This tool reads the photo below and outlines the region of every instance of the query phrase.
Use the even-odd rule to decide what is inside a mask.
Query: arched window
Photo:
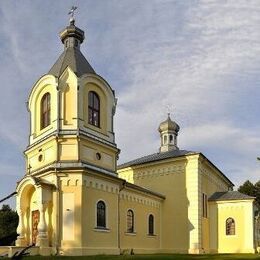
[[[127,232],[132,233],[134,232],[134,214],[132,210],[128,210],[127,213]]]
[[[170,137],[169,140],[170,138],[170,143],[174,142],[173,141],[173,136],[172,135],[168,136]]]
[[[226,221],[226,235],[235,235],[235,222],[233,218],[228,218]]]
[[[151,214],[150,213],[148,220],[148,234],[150,235],[154,235],[154,216]]]
[[[90,91],[88,95],[88,123],[97,127],[100,127],[100,101],[99,97],[95,92],[91,91]]]
[[[50,103],[50,93],[45,93],[41,100],[41,111],[40,109],[41,117],[41,130],[49,125],[50,125],[51,108]]]
[[[106,206],[104,202],[103,201],[99,201],[97,204],[97,228],[105,228],[106,226]]]

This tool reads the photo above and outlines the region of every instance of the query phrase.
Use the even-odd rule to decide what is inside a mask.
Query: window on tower
[[[100,127],[100,101],[99,97],[96,92],[90,91],[88,95],[88,123],[97,127]]]
[[[41,100],[41,130],[49,125],[50,125],[51,108],[50,103],[50,93],[45,93]]]

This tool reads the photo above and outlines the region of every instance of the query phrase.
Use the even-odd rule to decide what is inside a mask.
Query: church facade
[[[38,80],[33,87],[28,100],[28,110],[30,114],[30,127],[29,144],[25,151],[26,165],[26,173],[17,186],[17,210],[19,217],[18,236],[15,247],[10,247],[10,254],[23,247],[33,244],[32,253],[46,255],[73,255],[137,253],[255,253],[256,245],[254,238],[254,198],[232,190],[234,185],[220,170],[201,153],[179,149],[177,142],[179,126],[169,117],[159,125],[161,143],[159,152],[117,166],[119,151],[115,141],[113,122],[117,101],[114,91],[102,76],[97,74],[80,51],[80,46],[84,39],[84,32],[76,26],[73,18],[69,25],[59,34],[65,49],[49,72]]]

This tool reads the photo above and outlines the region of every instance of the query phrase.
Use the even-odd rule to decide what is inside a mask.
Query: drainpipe
[[[57,166],[55,167],[56,185],[56,241],[55,243],[56,251],[55,255],[59,255],[59,251],[60,231],[60,190],[60,180],[58,175],[57,177]],[[60,124],[60,112],[61,108],[60,107],[60,94],[59,81],[57,78],[58,83],[56,87],[57,92],[57,132],[56,137],[57,147],[56,162],[58,165],[59,157],[59,142]]]
[[[126,180],[123,180],[123,181],[119,190],[118,195],[118,244],[119,252],[121,255],[121,250],[120,235],[120,193],[126,186]]]

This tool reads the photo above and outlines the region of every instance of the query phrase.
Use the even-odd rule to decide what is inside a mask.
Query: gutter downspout
[[[57,166],[55,167],[56,183],[57,181],[56,186],[57,187],[56,194],[56,243],[55,248],[56,246],[56,251],[55,255],[59,255],[59,251],[60,231],[60,207],[60,180],[58,175],[57,174]],[[56,162],[58,165],[59,157],[59,142],[60,124],[60,94],[59,83],[59,79],[57,79],[57,82],[56,89],[58,93],[57,94],[57,132],[56,136],[57,146]]]
[[[126,180],[123,180],[123,181],[119,190],[118,195],[118,244],[119,254],[121,254],[121,248],[120,233],[120,193],[126,186]]]

